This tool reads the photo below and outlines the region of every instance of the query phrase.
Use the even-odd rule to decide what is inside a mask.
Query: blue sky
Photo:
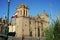
[[[33,16],[37,16],[35,15],[40,14],[44,11],[42,10],[46,10],[46,11],[49,16],[50,12],[50,4],[52,4],[51,11],[52,9],[52,18],[55,19],[56,15],[56,10],[60,11],[60,0],[11,0],[10,5],[10,9],[9,16],[10,14],[9,18],[11,19],[11,17],[16,11],[17,7],[23,3],[25,3],[29,8],[29,14]],[[0,17],[4,17],[4,15],[7,15],[8,8],[8,4],[7,0],[0,0]]]

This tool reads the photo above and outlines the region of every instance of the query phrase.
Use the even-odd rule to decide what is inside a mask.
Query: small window
[[[30,33],[30,36],[32,36],[32,30]]]
[[[20,15],[22,15],[22,10],[20,10]]]
[[[31,24],[31,20],[29,23]]]

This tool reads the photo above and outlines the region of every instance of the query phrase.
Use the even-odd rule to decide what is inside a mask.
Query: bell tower
[[[29,21],[24,22],[26,21],[24,20],[28,20],[24,18],[27,17],[28,17],[28,7],[23,3],[17,7],[17,11],[15,12],[18,12],[16,20],[16,37],[22,37],[23,33],[25,32],[24,29],[26,22],[30,23],[29,22]],[[28,31],[28,33],[29,33],[29,32]],[[28,34],[27,33],[27,35],[28,35]]]
[[[19,12],[18,16],[26,16],[27,18],[28,14],[28,8],[23,2],[19,7],[18,5],[17,11]]]

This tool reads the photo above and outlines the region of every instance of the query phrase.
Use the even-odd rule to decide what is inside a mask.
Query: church
[[[14,36],[19,37],[23,37],[21,36],[28,37],[40,37],[38,36],[43,37],[44,37],[45,34],[44,31],[47,27],[48,28],[49,25],[48,20],[48,15],[45,10],[44,12],[43,10],[42,14],[37,15],[34,17],[35,16],[30,16],[29,13],[29,9],[27,5],[26,7],[26,5],[22,3],[22,4],[17,7],[16,13],[15,16],[16,14],[15,22],[14,26],[15,24],[15,29],[16,35]]]

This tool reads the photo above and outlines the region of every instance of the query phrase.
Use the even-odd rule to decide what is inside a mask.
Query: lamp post
[[[5,31],[5,36],[6,34],[5,40],[8,40],[8,35],[9,27],[8,29],[9,24],[8,26],[9,22],[9,12],[10,4],[10,0],[8,0],[8,9],[7,18],[6,23],[7,25]]]
[[[9,23],[9,12],[10,4],[10,0],[8,0],[8,9],[7,20]]]

